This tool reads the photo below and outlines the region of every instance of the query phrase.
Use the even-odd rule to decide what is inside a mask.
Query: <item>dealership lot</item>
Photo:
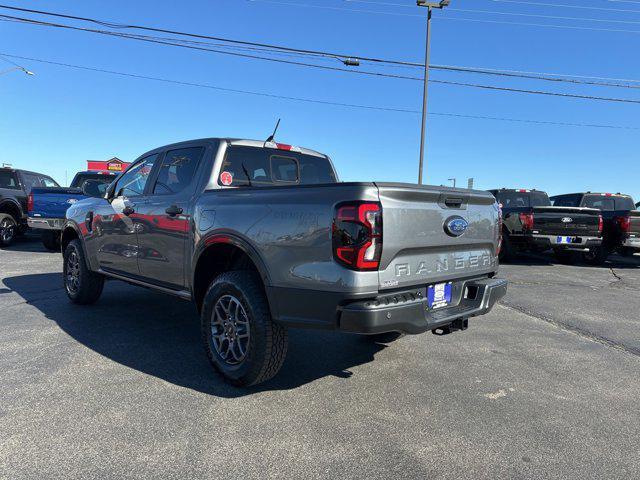
[[[198,319],[192,304],[117,282],[109,282],[100,301],[93,308],[70,305],[61,287],[61,255],[44,252],[38,240],[31,237],[0,253],[0,478],[84,478],[191,478],[276,476],[402,478],[633,478],[640,469],[640,379],[640,258],[615,257],[604,267],[558,265],[550,256],[528,256],[501,268],[501,275],[510,280],[509,292],[501,305],[487,316],[472,320],[470,330],[441,338],[429,334],[407,337],[389,345],[375,344],[356,336],[327,332],[291,331],[290,352],[277,378],[253,390],[240,390],[224,385],[213,374],[200,344]]]

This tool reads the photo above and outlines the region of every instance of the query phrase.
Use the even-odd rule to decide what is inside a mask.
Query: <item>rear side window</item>
[[[325,158],[293,152],[281,152],[265,148],[238,146],[230,146],[228,150],[220,172],[219,185],[228,186],[269,186],[287,184],[313,184],[336,183],[336,178],[329,160]]]
[[[9,171],[0,171],[0,188],[11,189],[19,189],[18,182],[16,176],[13,172]]]
[[[598,209],[606,211],[611,211],[615,210],[615,203],[614,198],[610,196],[590,195],[585,195],[583,202],[583,206],[585,207]]]
[[[204,147],[193,147],[168,151],[163,160],[158,175],[154,189],[154,194],[173,194],[181,192],[190,185],[195,176],[197,168],[204,151]]]

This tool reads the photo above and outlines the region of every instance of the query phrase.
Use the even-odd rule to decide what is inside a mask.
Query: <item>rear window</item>
[[[77,174],[74,178],[70,186],[72,188],[82,188],[85,181],[90,180],[95,180],[100,181],[109,185],[116,177],[115,175],[111,175],[94,173],[84,173],[82,174]]]
[[[610,196],[592,195],[585,195],[583,202],[583,206],[585,207],[598,209],[606,211],[612,211],[616,210],[615,201],[614,197]]]
[[[0,171],[0,188],[11,189],[18,189],[20,188],[18,184],[16,176],[13,172],[9,171]]]
[[[497,201],[505,208],[509,208],[547,206],[551,205],[549,198],[546,193],[542,192],[498,192],[496,196]]]
[[[219,185],[228,186],[268,186],[294,184],[313,184],[336,183],[335,173],[328,159],[294,152],[288,152],[262,148],[239,146],[231,146],[228,150],[220,172]]]

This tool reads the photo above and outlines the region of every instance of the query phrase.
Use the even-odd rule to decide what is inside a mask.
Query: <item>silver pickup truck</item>
[[[488,192],[392,183],[339,183],[330,158],[315,151],[272,142],[212,138],[174,144],[146,152],[112,183],[103,198],[88,198],[68,208],[62,234],[64,284],[70,300],[79,304],[93,304],[101,294],[105,279],[115,279],[158,290],[195,303],[201,316],[202,336],[209,360],[228,382],[238,386],[254,385],[275,376],[287,355],[287,327],[322,328],[371,335],[415,334],[430,331],[441,335],[468,328],[468,318],[487,313],[506,292],[506,281],[494,278],[498,269],[497,254],[500,246],[501,216],[496,200]]]

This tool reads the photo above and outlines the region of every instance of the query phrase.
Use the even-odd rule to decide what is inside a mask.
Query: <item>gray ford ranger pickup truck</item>
[[[70,300],[79,304],[91,304],[100,297],[105,279],[118,279],[194,301],[200,313],[203,343],[212,365],[231,384],[247,387],[267,380],[278,372],[286,356],[288,327],[318,328],[389,337],[431,331],[440,335],[467,328],[469,318],[487,313],[506,292],[506,280],[496,279],[502,215],[494,198],[489,192],[393,183],[339,183],[329,157],[314,151],[271,142],[212,138],[179,143],[151,150],[140,157],[109,186],[104,198],[87,198],[68,208],[62,234],[64,285]]]

